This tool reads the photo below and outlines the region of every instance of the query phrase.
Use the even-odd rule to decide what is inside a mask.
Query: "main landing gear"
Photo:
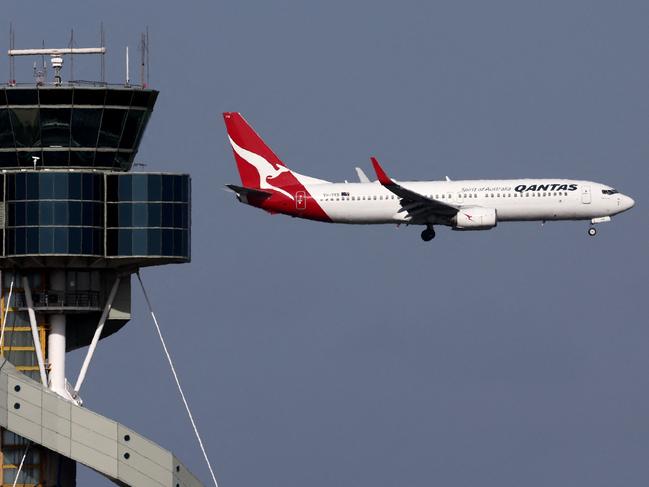
[[[588,235],[591,236],[591,237],[596,235],[597,233],[597,229],[593,226],[592,226],[588,228]]]
[[[422,240],[426,241],[427,242],[431,240],[435,237],[435,233],[434,229],[432,225],[428,225],[426,229],[427,230],[422,231],[421,236]]]

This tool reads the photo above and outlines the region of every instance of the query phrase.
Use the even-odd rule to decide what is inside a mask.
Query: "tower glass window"
[[[0,168],[33,167],[33,156],[39,157],[38,167],[60,167],[65,166],[110,169],[125,171],[130,170],[158,94],[155,90],[143,89],[134,90],[122,87],[96,88],[76,85],[67,87],[0,87]]]
[[[109,174],[107,178],[107,256],[125,257],[130,256],[152,256],[190,258],[190,180],[188,175],[154,174]]]
[[[55,173],[39,172],[27,172],[6,174],[7,200],[7,216],[5,242],[5,255],[48,254],[83,255],[104,256],[102,233],[104,228],[103,205],[103,175],[62,172]]]

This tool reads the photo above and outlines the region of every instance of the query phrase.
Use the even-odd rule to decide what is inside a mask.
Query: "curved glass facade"
[[[4,234],[4,255],[15,257],[24,256],[63,255],[130,258],[168,258],[190,260],[190,179],[188,175],[152,174],[127,174],[92,172],[25,171],[4,174],[2,187],[5,209]]]
[[[43,254],[104,256],[104,178],[103,174],[59,172],[61,173],[32,172],[6,174],[6,216],[5,255]]]
[[[112,174],[107,176],[107,256],[157,256],[190,258],[190,181],[188,175],[150,174],[134,174],[122,175]]]
[[[81,167],[128,171],[131,167],[159,92],[152,90],[121,87],[66,86],[48,87],[0,87],[0,168],[34,168],[34,156],[39,158],[36,164],[40,167]]]

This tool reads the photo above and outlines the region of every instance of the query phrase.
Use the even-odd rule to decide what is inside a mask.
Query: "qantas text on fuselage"
[[[372,182],[358,169],[360,183],[335,183],[302,175],[289,169],[262,140],[239,113],[228,112],[223,114],[228,136],[242,181],[241,185],[228,185],[237,195],[239,201],[268,211],[322,222],[356,224],[383,224],[390,223],[426,226],[420,237],[427,241],[435,237],[434,225],[444,225],[456,230],[483,230],[495,227],[499,222],[522,221],[583,220],[591,222],[587,232],[592,236],[596,234],[595,224],[610,221],[611,217],[634,207],[633,199],[606,185],[589,181],[558,179],[475,180],[469,181],[395,181],[387,175],[375,158],[371,158],[378,180]]]

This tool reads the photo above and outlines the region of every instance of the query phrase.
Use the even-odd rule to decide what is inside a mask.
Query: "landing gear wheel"
[[[588,230],[588,235],[591,236],[595,236],[597,233],[597,229],[594,227],[590,227]]]
[[[427,242],[431,240],[435,237],[435,232],[433,228],[429,228],[425,229],[427,230],[422,231],[421,236],[422,240],[423,240]]]

